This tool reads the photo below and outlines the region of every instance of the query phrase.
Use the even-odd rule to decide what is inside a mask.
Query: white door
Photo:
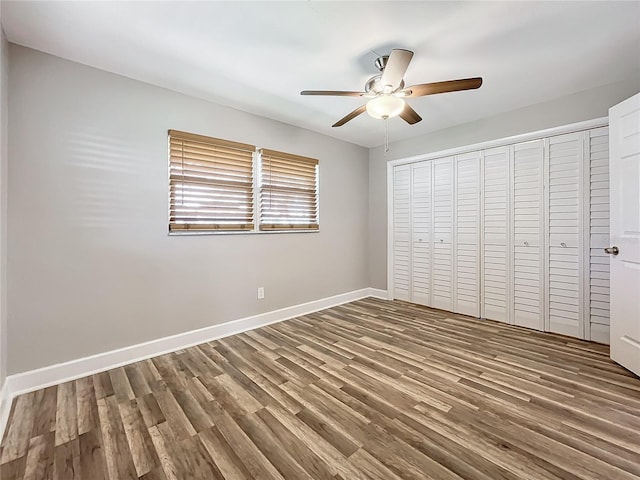
[[[510,174],[509,147],[499,147],[484,151],[483,171],[482,240],[482,273],[481,290],[482,308],[481,317],[496,320],[509,323],[510,317],[510,246],[509,210]]]
[[[611,311],[610,326],[611,358],[640,376],[640,93],[633,97],[609,109],[610,135],[610,198],[611,220],[610,234],[612,246],[617,248],[618,254],[613,256],[616,250],[611,249]]]
[[[546,283],[547,313],[546,331],[577,337],[584,338],[583,271],[583,207],[583,166],[585,133],[580,132],[550,137],[548,141],[548,182],[545,190],[548,219],[546,263],[548,279]]]
[[[585,205],[589,206],[587,247],[589,251],[589,268],[588,277],[585,281],[585,287],[589,290],[586,303],[588,324],[588,335],[586,339],[603,343],[610,344],[610,257],[603,249],[610,246],[609,171],[609,139],[608,126],[590,130],[588,145],[589,155],[588,170],[588,190]]]
[[[543,140],[538,140],[514,145],[512,155],[512,225],[513,271],[512,288],[513,324],[539,330],[544,330],[544,289],[543,280],[544,240],[543,161],[544,155]]]
[[[410,266],[411,262],[410,241],[410,228],[411,194],[410,175],[411,165],[394,166],[393,173],[393,285],[393,299],[410,301]]]
[[[433,211],[432,292],[432,307],[449,311],[453,311],[453,210],[454,179],[453,157],[433,160]]]
[[[411,180],[412,184],[411,207],[412,248],[411,275],[411,301],[418,304],[431,306],[431,184],[431,162],[423,161],[411,165]]]
[[[472,152],[455,157],[455,245],[454,271],[455,285],[454,312],[476,317],[480,317],[480,300],[479,238],[480,222],[480,152]]]

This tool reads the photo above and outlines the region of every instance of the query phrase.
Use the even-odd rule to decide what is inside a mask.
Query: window
[[[253,154],[255,146],[171,130],[169,135],[170,181],[170,202],[169,231],[192,231],[196,232],[218,230],[227,231],[254,230],[253,168]]]
[[[255,146],[205,136],[169,130],[169,229],[170,233],[179,233],[271,231],[315,231],[319,230],[318,215],[318,160],[267,149],[260,150],[258,156]]]
[[[259,226],[260,230],[315,230],[319,229],[318,218],[318,193],[317,185],[318,161],[314,159],[266,149],[261,149],[260,187],[260,215]]]

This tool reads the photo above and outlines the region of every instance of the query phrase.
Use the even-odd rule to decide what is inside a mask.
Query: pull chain
[[[385,154],[389,152],[389,132],[388,117],[384,117],[385,123],[385,148],[384,150]]]

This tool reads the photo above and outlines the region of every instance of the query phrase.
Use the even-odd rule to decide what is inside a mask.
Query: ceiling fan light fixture
[[[374,118],[380,119],[396,117],[402,112],[405,106],[405,102],[404,99],[391,95],[382,95],[368,101],[366,105],[367,113]]]

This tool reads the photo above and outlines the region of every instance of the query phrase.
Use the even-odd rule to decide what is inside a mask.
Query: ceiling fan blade
[[[338,127],[343,125],[366,111],[366,105],[362,105],[344,117],[334,124],[333,123],[332,127]]]
[[[353,96],[357,97],[365,95],[366,92],[339,91],[312,90],[307,90],[299,92],[302,95],[306,95],[329,96]]]
[[[396,90],[400,85],[402,81],[411,60],[414,54],[411,51],[402,49],[392,49],[383,71],[380,83],[383,87],[388,86],[392,87],[392,91]]]
[[[412,92],[405,96],[412,97],[423,96],[449,92],[465,90],[476,89],[481,86],[483,81],[481,77],[472,78],[422,84],[421,84],[408,87],[404,90]]]
[[[409,104],[405,103],[405,107],[399,116],[409,124],[412,125],[421,121],[422,118]]]

